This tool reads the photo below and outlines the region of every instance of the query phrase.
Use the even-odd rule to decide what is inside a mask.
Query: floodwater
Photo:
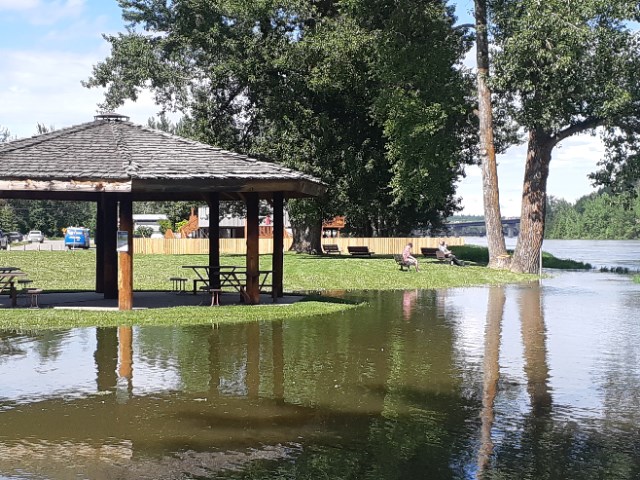
[[[626,275],[592,272],[552,272],[552,276],[531,284],[434,290],[334,293],[346,297],[367,299],[367,306],[336,315],[271,323],[173,328],[94,328],[41,332],[0,331],[0,479],[251,479],[640,479],[640,287]]]

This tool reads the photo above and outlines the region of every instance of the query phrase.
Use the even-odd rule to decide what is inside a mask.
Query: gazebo
[[[272,260],[273,296],[283,296],[283,207],[285,198],[313,197],[325,193],[326,187],[318,179],[274,163],[263,161],[131,123],[128,117],[114,113],[95,116],[94,121],[0,145],[0,198],[41,199],[97,202],[96,253],[96,292],[103,293],[105,298],[117,298],[120,311],[133,309],[133,234],[132,205],[134,201],[198,201],[207,203],[210,211],[209,267],[220,267],[219,224],[220,200],[240,200],[247,206],[246,292],[248,303],[259,304],[259,202],[262,198],[273,203],[274,246]]]

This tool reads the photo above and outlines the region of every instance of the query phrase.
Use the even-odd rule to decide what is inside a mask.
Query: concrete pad
[[[71,309],[78,310],[96,310],[107,311],[118,310],[118,299],[105,299],[103,294],[92,292],[77,292],[49,293],[44,292],[39,295],[39,308]],[[169,308],[183,306],[211,306],[211,297],[207,292],[195,295],[190,293],[182,294],[177,294],[173,292],[134,292],[133,305],[133,310],[140,309]],[[238,292],[223,292],[220,296],[220,306],[243,305]],[[287,295],[277,299],[276,305],[286,305],[294,303],[305,297],[296,295]],[[18,296],[18,308],[28,308],[30,304],[30,297]],[[1,295],[0,300],[0,308],[11,308],[9,295]],[[260,298],[260,305],[274,305],[271,295],[263,294]]]

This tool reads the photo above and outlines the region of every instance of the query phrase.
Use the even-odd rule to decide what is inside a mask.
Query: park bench
[[[337,253],[340,254],[343,253],[337,244],[324,244],[323,243],[322,248],[325,254]]]
[[[421,252],[424,257],[430,258],[434,258],[439,261],[448,261],[448,260],[444,253],[440,250],[438,248],[422,247]]]
[[[437,248],[423,247],[420,249],[423,256],[426,257],[431,257],[436,258],[437,252],[440,250]]]
[[[411,266],[414,266],[415,269],[415,264],[413,264],[406,262],[401,254],[394,254],[394,258],[395,262],[399,265],[400,270],[403,271],[405,270],[409,271]]]
[[[370,251],[368,247],[369,246],[348,246],[348,253],[354,256],[370,256],[374,254],[375,252]]]

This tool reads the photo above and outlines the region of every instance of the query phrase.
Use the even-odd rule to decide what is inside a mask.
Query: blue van
[[[90,233],[88,228],[80,227],[68,227],[66,231],[64,239],[64,246],[70,249],[75,248],[81,248],[86,249],[90,248]]]

